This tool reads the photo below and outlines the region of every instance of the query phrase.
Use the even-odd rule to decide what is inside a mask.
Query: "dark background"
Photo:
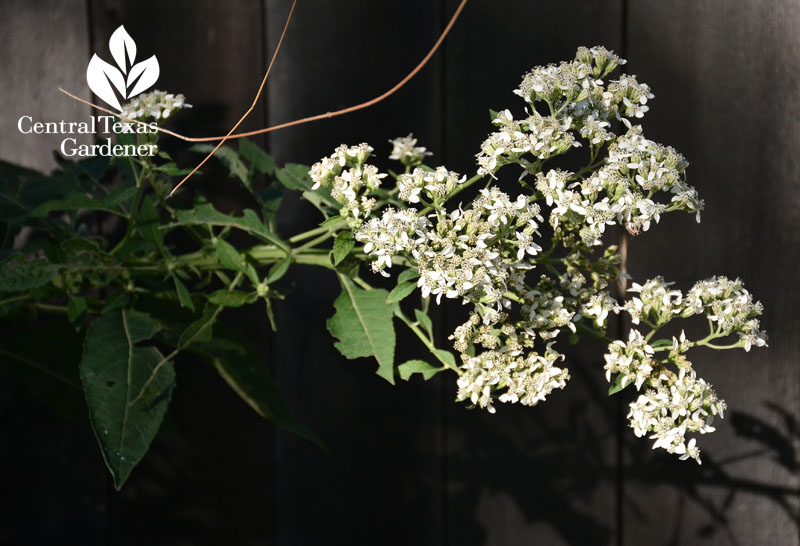
[[[715,434],[700,439],[704,466],[680,461],[634,437],[624,418],[631,393],[608,399],[602,371],[602,345],[590,342],[570,354],[571,383],[536,408],[500,407],[494,416],[454,404],[453,377],[391,386],[373,374],[374,363],[341,359],[324,327],[338,289],[334,277],[300,266],[294,274],[295,292],[279,307],[279,333],[271,334],[263,317],[240,323],[259,348],[298,417],[325,440],[330,454],[276,429],[256,416],[211,370],[196,362],[181,361],[171,411],[153,448],[120,493],[114,492],[88,424],[65,422],[12,377],[3,374],[0,389],[0,544],[154,545],[641,545],[798,545],[800,478],[798,471],[800,381],[797,295],[800,146],[800,3],[796,0],[619,0],[549,1],[471,0],[442,49],[412,82],[384,103],[352,115],[281,131],[259,140],[280,162],[312,163],[342,143],[370,142],[381,159],[391,150],[387,139],[413,132],[448,168],[472,174],[478,145],[490,130],[487,110],[524,105],[511,91],[531,66],[572,58],[577,46],[603,44],[630,59],[626,69],[651,85],[656,96],[644,121],[645,135],[680,150],[691,162],[689,178],[707,202],[701,225],[689,215],[674,215],[630,242],[629,271],[638,281],[660,273],[683,289],[714,273],[741,278],[766,307],[762,323],[770,335],[770,348],[751,352],[696,350],[694,365],[730,405]],[[61,138],[18,134],[15,121],[25,113],[43,121],[86,119],[91,113],[56,91],[58,85],[89,98],[84,69],[93,51],[108,59],[107,38],[122,23],[137,42],[140,59],[156,53],[162,72],[156,88],[183,93],[195,107],[175,121],[175,126],[194,136],[224,133],[250,104],[288,13],[289,0],[0,0],[0,157],[44,170],[54,168],[50,153]],[[457,4],[456,0],[401,1],[301,0],[264,97],[245,126],[256,128],[351,105],[382,93],[406,74],[428,50]],[[286,202],[279,231],[284,235],[314,226],[317,219],[304,204]],[[235,207],[237,190],[229,177],[207,177],[197,184]],[[440,310],[442,343],[455,322],[451,309]]]

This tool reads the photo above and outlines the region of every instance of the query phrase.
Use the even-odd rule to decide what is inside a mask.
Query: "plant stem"
[[[447,368],[453,370],[460,375],[462,374],[461,370],[456,366],[454,366],[441,357],[431,339],[421,330],[416,322],[412,322],[400,309],[399,305],[395,307],[394,314],[398,318],[418,337],[429,350],[434,357]]]
[[[442,204],[470,186],[484,177],[485,176],[477,174],[466,181],[453,190],[442,203]],[[420,211],[418,215],[423,215],[428,213],[433,210],[433,206],[427,206]]]
[[[112,256],[119,252],[129,240],[132,235],[135,224],[135,220],[139,205],[142,195],[144,186],[142,182],[145,169],[141,167],[136,175],[136,190],[127,221],[126,231],[123,237],[115,247],[109,252]],[[135,168],[133,164],[131,164],[131,168],[135,173]]]

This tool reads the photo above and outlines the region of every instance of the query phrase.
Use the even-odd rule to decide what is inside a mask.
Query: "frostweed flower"
[[[411,136],[394,139],[391,157],[407,166],[392,189],[380,187],[385,175],[366,162],[373,150],[369,145],[341,146],[309,170],[315,189],[324,188],[335,199],[375,273],[388,276],[393,264],[412,269],[403,281],[405,293],[414,277],[422,299],[451,299],[468,307],[469,318],[449,335],[462,365],[439,358],[445,366],[459,371],[457,399],[494,413],[497,403],[537,404],[554,390],[564,387],[570,375],[556,344],[567,335],[571,341],[587,332],[607,342],[603,368],[612,394],[630,386],[638,392],[627,416],[636,436],[650,435],[655,447],[700,462],[696,439],[687,434],[713,432],[712,420],[726,409],[709,384],[698,377],[687,355],[696,345],[716,349],[766,347],[766,335],[759,327],[762,308],[740,282],[717,276],[700,282],[685,293],[660,276],[632,284],[627,299],[617,302],[609,290],[621,276],[617,247],[605,241],[609,226],[620,226],[633,236],[652,229],[667,212],[691,212],[699,222],[704,203],[686,179],[687,160],[674,149],[647,139],[638,121],[646,115],[653,92],[633,75],[609,76],[626,61],[604,47],[579,48],[574,60],[535,68],[525,74],[515,93],[526,102],[524,115],[516,116],[508,109],[493,113],[492,128],[476,156],[478,175],[469,179],[442,166],[433,169],[421,164],[429,152]],[[666,323],[700,314],[707,315],[710,331],[704,339],[686,335],[655,336]],[[604,332],[611,315],[625,311],[635,326],[624,339],[610,340]],[[549,165],[549,161],[578,148],[589,163],[573,171]],[[496,183],[499,171],[513,165],[517,170],[517,190],[501,191]],[[482,178],[485,185],[465,201],[455,202],[454,196]],[[735,335],[734,343],[722,345],[715,340]]]
[[[650,376],[654,369],[653,362],[654,350],[645,340],[639,330],[631,329],[627,342],[617,340],[608,345],[609,353],[604,355],[605,363],[606,379],[610,382],[612,374],[621,374],[621,388],[633,383],[638,391],[643,384]]]
[[[464,372],[457,381],[458,388],[457,401],[468,400],[472,403],[486,409],[491,413],[496,412],[492,402],[495,398],[503,403],[519,403],[523,405],[532,406],[543,400],[556,388],[563,388],[569,378],[568,370],[554,366],[555,362],[564,356],[549,348],[544,356],[534,353],[524,356],[518,351],[487,351],[475,357],[467,358],[462,367]]]
[[[534,158],[541,160],[563,154],[572,147],[579,145],[572,134],[567,131],[570,126],[552,116],[544,117],[535,112],[524,120],[516,121],[508,109],[497,114],[493,122],[500,130],[489,135],[481,146],[481,152],[477,155],[478,173],[492,175],[501,167],[507,164],[521,162],[528,153]]]
[[[365,194],[380,188],[381,180],[388,175],[378,172],[377,167],[365,163],[374,149],[370,146],[364,143],[355,146],[339,146],[332,155],[314,164],[309,171],[309,175],[314,183],[311,189],[325,188],[330,190],[331,196],[341,205],[340,214],[347,219],[351,227],[358,227],[369,216],[376,204],[376,200]]]
[[[167,119],[175,112],[184,108],[191,108],[192,104],[186,104],[184,95],[180,94],[176,95],[157,90],[141,94],[124,104],[121,113],[125,117],[142,121],[151,118],[156,120]]]
[[[717,325],[722,335],[737,334],[744,349],[748,352],[753,346],[762,347],[767,345],[767,336],[760,328],[760,322],[758,318],[763,312],[763,307],[761,303],[753,300],[752,295],[743,287],[743,283],[739,279],[732,281],[725,277],[719,276],[697,282],[688,293],[685,298],[684,315],[700,313],[705,313],[711,321]]]
[[[433,155],[424,147],[416,146],[418,140],[411,134],[405,137],[400,137],[389,140],[393,147],[389,159],[400,161],[404,165],[408,167],[414,167],[423,163],[426,156]]]
[[[424,192],[431,203],[438,203],[444,200],[460,185],[464,183],[466,177],[450,171],[443,167],[439,167],[433,171],[415,168],[413,172],[400,175],[397,180],[397,184],[400,199],[409,203],[420,203],[420,195]]]
[[[680,290],[674,290],[669,288],[673,283],[665,282],[661,276],[646,281],[643,286],[635,282],[628,291],[638,293],[639,297],[634,297],[627,301],[623,308],[631,317],[632,323],[638,325],[642,319],[647,323],[660,324],[665,323],[683,311],[683,296]]]
[[[722,418],[726,406],[724,401],[718,399],[710,384],[696,376],[692,368],[682,368],[678,374],[659,374],[656,385],[647,389],[631,404],[628,415],[629,423],[638,438],[652,432],[649,438],[655,440],[653,449],[661,448],[678,455],[683,459],[693,458],[700,464],[700,451],[694,438],[686,442],[685,434],[690,433],[708,434],[716,429],[711,425],[716,415]]]

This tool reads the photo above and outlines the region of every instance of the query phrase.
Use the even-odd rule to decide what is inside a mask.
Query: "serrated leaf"
[[[239,155],[250,163],[252,168],[255,172],[272,176],[275,171],[275,164],[273,158],[260,147],[246,138],[239,139]]]
[[[237,152],[231,148],[223,145],[215,152],[215,157],[228,168],[231,176],[239,179],[242,183],[247,183],[248,179],[248,168],[242,161]],[[215,145],[207,144],[196,144],[190,147],[190,151],[208,154],[214,150]]]
[[[245,209],[243,215],[238,217],[225,214],[218,211],[209,203],[201,203],[191,209],[176,211],[176,221],[167,227],[186,225],[200,225],[227,226],[239,229],[274,244],[288,252],[288,246],[265,226],[252,209]]]
[[[426,362],[419,360],[410,360],[398,366],[398,372],[402,380],[409,380],[412,374],[417,373],[422,374],[424,381],[429,379],[444,369],[445,368],[437,368],[432,366]]]
[[[401,301],[413,292],[417,287],[415,282],[402,282],[397,285],[389,294],[386,300],[386,303],[389,304],[395,303]]]
[[[301,191],[303,192],[303,197],[322,211],[327,213],[338,210],[339,206],[332,197],[329,190],[325,188],[318,188],[312,191],[313,183],[308,173],[309,167],[305,165],[290,163],[281,168],[276,170],[276,176],[279,182],[284,185],[287,189]]]
[[[289,163],[276,171],[276,176],[279,182],[289,189],[303,191],[311,190],[313,183],[308,173],[309,167],[301,164]]]
[[[206,296],[209,302],[215,305],[226,307],[239,307],[246,304],[251,303],[257,298],[256,294],[242,291],[222,289],[211,293]]]
[[[118,184],[106,195],[104,201],[106,206],[112,208],[116,208],[120,205],[126,205],[134,198],[136,191],[136,187],[134,186],[123,184]]]
[[[385,303],[388,293],[382,289],[365,290],[358,288],[349,278],[339,275],[342,291],[334,303],[336,312],[327,322],[327,326],[332,335],[339,340],[334,345],[347,359],[374,356],[379,364],[377,374],[394,385],[394,372],[393,368],[395,344],[395,333],[392,320],[394,307]]]
[[[333,254],[333,264],[338,265],[343,261],[354,247],[355,245],[355,240],[351,231],[343,231],[338,233],[334,241],[332,250]]]
[[[184,176],[190,173],[193,170],[190,168],[180,168],[173,162],[169,162],[153,168],[153,170],[160,172],[168,176]]]
[[[89,409],[90,420],[107,466],[111,472],[116,490],[120,489],[135,466],[144,456],[157,432],[166,412],[175,382],[175,375],[171,362],[163,364],[155,378],[136,404],[132,404],[157,366],[165,360],[155,347],[141,347],[136,344],[149,339],[158,331],[159,326],[149,315],[131,310],[124,309],[115,313],[99,317],[88,329],[79,370]]]
[[[72,211],[84,209],[89,210],[98,210],[120,215],[124,215],[115,208],[109,206],[105,203],[80,192],[71,192],[62,199],[58,199],[49,201],[40,205],[30,213],[31,216],[37,218],[43,217],[53,211]]]
[[[217,239],[213,252],[214,257],[218,260],[221,265],[228,269],[245,273],[245,265],[239,252],[229,243],[222,239]]]
[[[415,309],[415,317],[417,321],[423,328],[428,334],[430,339],[434,338],[433,337],[433,327],[432,322],[429,316],[421,310]]]
[[[20,292],[27,291],[48,284],[57,272],[58,268],[45,259],[36,259],[28,261],[21,254],[16,254],[0,265],[0,292]]]

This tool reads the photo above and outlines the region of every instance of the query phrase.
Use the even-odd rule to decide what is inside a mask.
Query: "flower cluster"
[[[504,110],[496,115],[492,123],[501,129],[490,134],[481,146],[481,152],[477,155],[478,173],[482,175],[493,175],[500,167],[512,163],[522,163],[524,155],[529,154],[542,161],[562,154],[579,144],[568,130],[570,125],[551,116],[544,117],[535,112],[522,121],[515,121],[509,110]]]
[[[617,339],[608,345],[609,352],[604,355],[605,363],[606,378],[610,383],[612,374],[620,374],[620,387],[623,388],[633,383],[638,391],[644,382],[649,379],[657,363],[653,360],[654,350],[647,342],[638,330],[631,329],[627,343]]]
[[[142,121],[151,118],[158,120],[166,119],[171,116],[174,112],[184,108],[190,108],[193,106],[186,103],[184,95],[180,94],[176,95],[157,90],[154,90],[147,93],[141,94],[132,99],[123,106],[121,113],[125,117]]]
[[[399,190],[399,197],[404,201],[415,204],[420,202],[420,196],[423,190],[430,203],[437,204],[444,201],[459,185],[464,183],[466,177],[450,171],[443,167],[439,167],[433,171],[417,168],[411,173],[400,175],[397,180],[397,186]]]
[[[640,393],[630,406],[629,421],[637,436],[651,435],[656,447],[700,462],[696,440],[686,434],[712,432],[711,421],[726,408],[708,384],[698,377],[686,353],[698,345],[716,349],[764,347],[767,339],[757,320],[763,309],[739,282],[718,276],[698,283],[685,294],[660,277],[632,284],[628,300],[617,302],[609,290],[620,277],[618,248],[603,241],[609,226],[619,225],[633,235],[650,230],[668,211],[686,211],[700,219],[703,202],[686,180],[687,160],[675,150],[645,138],[641,126],[631,123],[645,116],[652,94],[648,86],[630,75],[604,81],[624,60],[602,47],[580,48],[573,61],[533,68],[514,92],[527,102],[526,114],[517,120],[509,109],[493,113],[493,129],[477,153],[477,175],[469,179],[444,167],[432,168],[423,163],[428,153],[411,135],[392,140],[391,158],[407,166],[392,189],[378,189],[385,175],[365,163],[372,150],[370,146],[341,147],[312,167],[310,174],[316,188],[327,188],[339,203],[374,272],[386,276],[394,264],[412,269],[403,283],[416,276],[422,298],[457,300],[470,307],[469,318],[450,335],[462,366],[445,365],[459,372],[457,399],[494,412],[496,402],[534,405],[568,381],[568,368],[555,365],[566,357],[555,347],[563,333],[572,340],[584,331],[608,342],[603,366],[613,394],[631,385]],[[655,335],[668,321],[706,314],[712,331],[703,339],[688,339],[684,330],[678,337],[656,339]],[[610,340],[604,332],[612,314],[626,312],[635,326],[624,340]],[[545,165],[551,160],[580,146],[589,163],[575,172]],[[501,191],[496,184],[499,171],[509,165],[520,167],[518,191]],[[457,204],[453,197],[482,179],[486,186]],[[738,336],[733,344],[717,345],[715,339]]]
[[[388,175],[378,172],[378,168],[365,162],[371,154],[374,148],[364,143],[356,146],[347,147],[343,145],[337,148],[331,156],[323,158],[320,162],[315,163],[309,171],[309,175],[314,183],[311,189],[325,188],[330,190],[332,196],[342,207],[340,211],[341,216],[347,219],[352,228],[358,227],[371,213],[375,205],[375,199],[364,194],[380,187],[382,179]]]
[[[733,281],[723,276],[718,276],[696,283],[687,294],[684,302],[685,314],[692,312],[697,314],[705,313],[712,322],[716,323],[719,336],[723,337],[734,333],[739,336],[741,345],[747,352],[754,346],[761,347],[766,346],[767,336],[760,328],[760,322],[758,318],[763,312],[763,307],[761,303],[753,300],[752,296],[743,286],[742,281],[738,279]]]
[[[414,167],[423,163],[426,156],[433,155],[428,151],[426,147],[420,147],[416,146],[418,140],[411,134],[407,135],[409,136],[396,138],[389,141],[393,147],[391,154],[389,155],[389,159],[399,161],[404,165],[408,167]]]
[[[495,398],[503,403],[519,403],[523,405],[532,406],[543,400],[556,388],[563,388],[569,378],[569,372],[565,369],[554,366],[555,362],[564,357],[555,351],[548,349],[544,356],[534,353],[524,356],[518,351],[487,351],[475,357],[467,357],[462,367],[464,372],[457,381],[458,388],[457,401],[469,400],[473,404],[486,409],[491,413],[496,412],[492,402]]]
[[[653,449],[662,448],[671,453],[679,455],[681,459],[693,458],[700,464],[700,451],[694,438],[686,442],[685,434],[690,433],[712,433],[715,429],[712,425],[715,416],[723,417],[726,406],[724,401],[718,399],[711,386],[702,379],[697,378],[692,368],[682,368],[677,375],[662,373],[658,375],[656,385],[647,389],[630,406],[628,418],[636,436],[641,437],[651,432],[650,438],[655,440]]]
[[[440,212],[425,216],[417,216],[416,208],[400,212],[390,208],[385,210],[380,218],[372,218],[355,233],[356,240],[365,243],[365,252],[374,257],[373,270],[380,272],[391,266],[393,255],[400,254],[416,266],[420,274],[418,284],[424,297],[436,296],[438,303],[442,296],[501,307],[508,304],[503,294],[512,286],[522,283],[525,271],[532,266],[527,263],[507,259],[521,251],[534,256],[541,248],[532,241],[540,220],[539,206],[523,195],[512,201],[508,195],[493,187],[482,191],[467,210],[456,209],[448,213]],[[454,184],[459,179],[457,174],[442,172],[442,185]],[[409,183],[401,191],[412,197],[410,188],[414,188],[415,173],[405,178]],[[503,241],[499,245],[489,246],[494,241]],[[514,240],[506,240],[505,235],[512,235]],[[435,173],[431,182],[436,184]],[[437,195],[434,188],[430,195]]]

